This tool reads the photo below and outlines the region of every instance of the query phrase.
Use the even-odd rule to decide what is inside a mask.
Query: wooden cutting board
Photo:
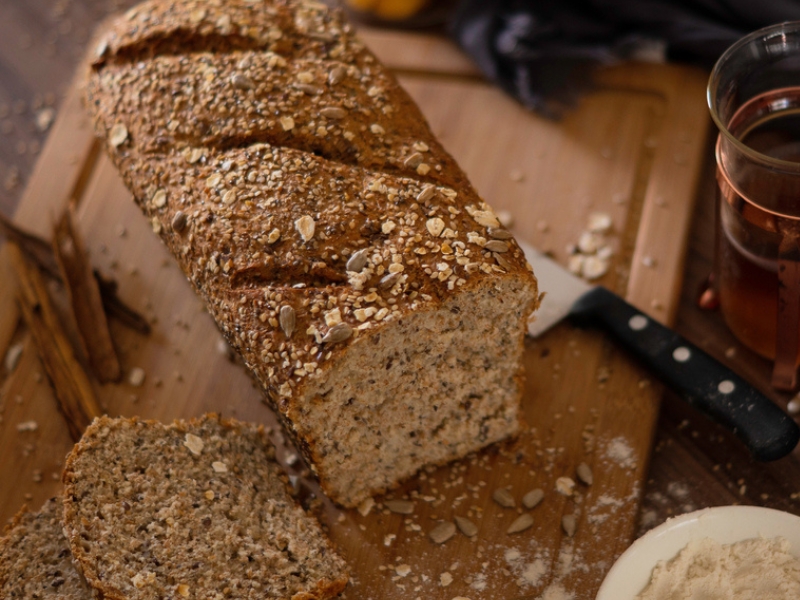
[[[561,324],[540,340],[526,342],[525,432],[513,443],[497,446],[446,467],[424,471],[388,497],[410,499],[415,507],[409,516],[389,513],[380,497],[360,510],[341,511],[323,498],[312,503],[353,572],[345,597],[357,600],[566,598],[591,599],[612,562],[631,543],[660,399],[660,387],[601,335]],[[416,34],[364,31],[363,36],[419,103],[435,131],[491,205],[511,218],[513,232],[567,264],[568,250],[587,229],[592,212],[610,215],[612,227],[602,241],[613,250],[609,271],[599,281],[663,322],[672,322],[677,307],[689,221],[708,128],[702,71],[661,65],[626,65],[601,71],[597,88],[559,124],[530,114],[480,78],[471,63],[446,41]],[[213,412],[274,425],[274,419],[242,368],[225,357],[216,329],[180,272],[136,208],[112,166],[98,148],[75,88],[65,101],[15,218],[18,224],[48,238],[57,215],[70,198],[77,200],[79,221],[95,266],[118,281],[123,299],[149,317],[154,332],[146,338],[112,322],[113,333],[125,370],[143,368],[147,378],[140,388],[126,382],[96,387],[107,412],[167,420]],[[72,443],[14,301],[14,288],[3,250],[0,262],[0,357],[19,346],[23,351],[13,371],[0,366],[0,522],[6,522],[25,502],[33,509],[59,491],[62,462]],[[439,520],[466,517],[479,527],[473,539],[459,534],[442,545],[434,544],[427,535]],[[537,487],[545,492],[544,500],[532,512],[534,526],[512,536],[505,531],[522,512],[521,496]],[[315,491],[276,427],[273,439],[304,494]],[[509,488],[517,508],[503,508],[491,499],[497,488]],[[591,467],[593,484],[579,483],[575,470],[581,462]],[[575,515],[575,537],[563,534],[562,516]],[[557,492],[558,479],[577,481],[572,496]]]

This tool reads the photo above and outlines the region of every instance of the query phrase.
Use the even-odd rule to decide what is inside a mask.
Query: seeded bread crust
[[[395,80],[355,36],[341,14],[319,3],[288,0],[209,2],[178,0],[140,4],[115,23],[98,43],[87,85],[87,97],[97,132],[144,213],[173,254],[232,346],[241,354],[330,497],[346,507],[394,486],[426,464],[441,464],[517,433],[522,385],[521,357],[527,318],[538,303],[537,285],[521,250],[433,135],[419,110]]]
[[[259,598],[281,600],[322,600],[337,596],[347,584],[346,564],[336,555],[316,520],[306,514],[290,495],[263,428],[208,415],[200,419],[168,425],[148,420],[99,418],[92,423],[68,457],[64,473],[64,529],[77,566],[100,598],[119,600],[155,600],[161,598]]]
[[[14,518],[0,541],[0,600],[27,600],[36,598],[42,600],[90,600],[92,595],[73,565],[72,558],[61,524],[62,504],[57,498],[46,501],[38,512],[32,513],[23,508]]]

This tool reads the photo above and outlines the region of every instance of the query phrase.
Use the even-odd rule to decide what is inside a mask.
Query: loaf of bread
[[[290,0],[172,0],[145,3],[129,11],[100,38],[88,79],[87,97],[97,132],[138,204],[178,261],[231,345],[240,353],[330,497],[346,507],[394,486],[424,465],[445,463],[515,434],[519,428],[523,341],[527,319],[538,303],[537,283],[518,245],[432,134],[416,105],[357,38],[339,12],[317,2]]]
[[[73,565],[72,558],[61,524],[62,504],[58,498],[47,501],[37,513],[31,513],[24,509],[15,517],[0,542],[0,600],[89,600],[93,597]]]
[[[306,515],[288,492],[285,478],[274,459],[274,450],[261,427],[223,420],[212,415],[194,421],[165,424],[135,419],[96,418],[67,458],[64,474],[64,528],[75,563],[99,598],[122,600],[154,600],[160,598],[253,598],[277,600],[322,600],[337,596],[347,583],[346,565],[334,552],[316,520]]]

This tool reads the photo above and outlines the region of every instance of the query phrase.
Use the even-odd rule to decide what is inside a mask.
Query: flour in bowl
[[[708,538],[692,541],[672,560],[659,562],[654,569],[649,583],[635,600],[795,600],[800,599],[800,560],[791,554],[789,541],[781,537],[771,539],[757,538],[724,545]]]

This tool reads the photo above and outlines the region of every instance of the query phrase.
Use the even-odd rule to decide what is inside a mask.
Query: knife
[[[538,279],[540,290],[546,292],[534,319],[529,325],[529,335],[538,337],[566,316],[578,326],[599,326],[648,367],[661,380],[667,384],[691,405],[732,431],[749,449],[754,458],[763,461],[776,460],[790,453],[800,440],[800,427],[772,401],[726,367],[676,333],[653,319],[604,287],[592,285],[574,275],[526,243],[518,242]]]

